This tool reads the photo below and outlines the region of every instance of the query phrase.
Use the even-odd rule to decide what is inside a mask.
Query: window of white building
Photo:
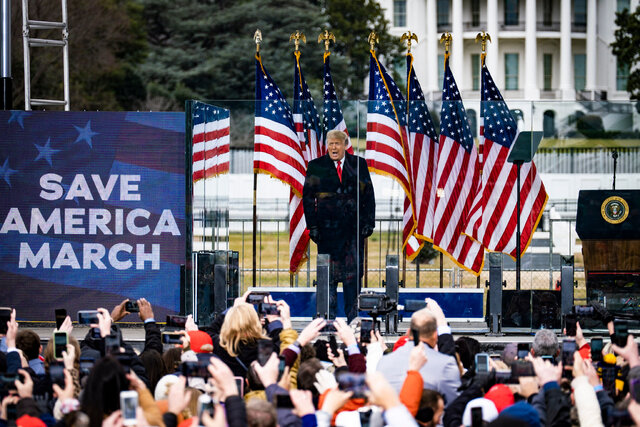
[[[480,54],[471,54],[472,76],[472,90],[476,91],[480,90]]]
[[[630,9],[630,0],[617,0],[617,12],[621,12],[625,9]]]
[[[581,91],[585,89],[586,77],[586,54],[574,54],[574,85],[576,91]]]
[[[450,25],[450,0],[438,0],[437,5],[437,26],[446,26]]]
[[[518,90],[519,59],[519,55],[516,53],[505,53],[504,57],[505,61],[505,86],[506,90]]]
[[[617,66],[616,81],[616,87],[618,91],[627,91],[627,83],[630,69],[629,64],[622,63],[618,62]]]
[[[574,14],[573,19],[574,25],[582,27],[586,27],[587,15],[587,9],[586,0],[574,0]]]
[[[394,27],[406,27],[406,0],[394,0]]]
[[[505,0],[504,17],[504,21],[505,25],[519,25],[519,0]]]
[[[543,90],[548,91],[552,90],[552,77],[553,59],[553,55],[549,53],[543,53]]]

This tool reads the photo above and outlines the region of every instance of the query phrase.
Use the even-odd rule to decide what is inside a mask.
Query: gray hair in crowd
[[[548,329],[540,329],[536,334],[533,341],[533,349],[535,356],[539,357],[544,356],[556,356],[559,348],[558,341],[557,337],[554,332]]]

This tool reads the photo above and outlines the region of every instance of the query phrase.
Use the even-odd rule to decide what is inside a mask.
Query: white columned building
[[[572,48],[571,31],[572,27],[571,12],[571,0],[561,0],[560,35],[560,82],[559,87],[562,100],[568,100],[575,99],[575,95],[574,86],[572,82],[573,73],[572,64]]]
[[[526,100],[535,100],[539,99],[540,91],[537,84],[537,40],[536,31],[537,27],[536,16],[536,0],[526,0],[525,40],[525,68],[524,73],[525,77],[524,96]]]
[[[608,46],[614,40],[615,22],[615,11],[622,7],[637,8],[640,0],[378,0],[391,24],[391,32],[398,36],[409,29],[419,36],[419,45],[413,48],[416,70],[427,99],[440,99],[444,46],[438,41],[444,31],[452,32],[451,65],[464,99],[479,99],[480,95],[478,86],[480,45],[473,42],[477,33],[484,30],[490,34],[492,42],[487,44],[487,65],[506,99],[517,100],[628,100],[629,96],[623,88],[625,76]],[[507,72],[509,76],[509,88],[505,88]]]

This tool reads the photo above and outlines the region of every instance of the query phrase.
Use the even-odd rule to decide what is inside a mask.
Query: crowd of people
[[[574,342],[575,352],[567,357],[555,332],[543,329],[537,332],[530,350],[525,353],[511,343],[499,354],[482,353],[478,340],[465,336],[454,340],[443,311],[434,300],[427,299],[426,307],[412,314],[409,332],[389,346],[375,327],[367,334],[358,333],[360,317],[353,321],[314,319],[299,332],[293,329],[288,304],[265,295],[263,302],[277,306],[277,314],[260,314],[244,295],[210,325],[198,327],[188,316],[183,328],[167,327],[164,331],[155,319],[151,304],[143,298],[137,301],[140,320],[144,323],[145,335],[144,349],[139,353],[123,339],[117,322],[127,315],[127,299],[110,311],[98,308],[97,320],[80,343],[71,334],[74,326],[68,316],[55,332],[68,337],[68,345],[60,352],[53,337],[43,351],[39,336],[32,330],[19,328],[14,309],[0,345],[0,390],[1,396],[0,427],[88,426],[92,427],[149,426],[177,427],[252,426],[398,426],[571,426],[640,425],[640,361],[634,336],[629,335],[624,347],[606,342],[601,355],[594,358],[578,322],[575,335],[562,338]],[[610,323],[611,342],[620,341]]]

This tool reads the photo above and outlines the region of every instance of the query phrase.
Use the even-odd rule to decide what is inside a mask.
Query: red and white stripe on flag
[[[480,128],[482,148],[482,173],[481,184],[475,197],[465,229],[466,233],[484,245],[488,250],[507,253],[514,259],[517,255],[516,247],[517,231],[517,192],[520,191],[521,207],[520,219],[521,227],[520,245],[521,253],[525,252],[541,217],[547,200],[547,194],[541,179],[533,162],[523,163],[520,173],[521,187],[517,189],[517,166],[507,160],[518,136],[517,122],[509,110],[487,67],[483,63],[482,70],[482,91]]]
[[[230,156],[230,122],[228,110],[224,110],[228,113],[219,119],[208,122],[206,121],[193,125],[192,142],[192,156],[193,182],[206,178],[229,172]]]

